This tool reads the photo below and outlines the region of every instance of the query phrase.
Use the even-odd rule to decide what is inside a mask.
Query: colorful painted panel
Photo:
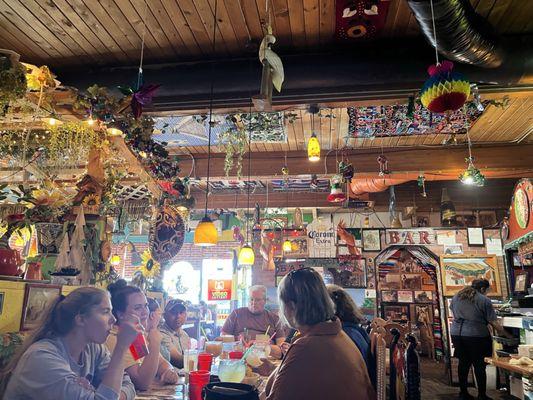
[[[490,284],[490,289],[487,296],[501,296],[501,286],[496,256],[441,256],[441,271],[444,296],[453,296],[463,288],[471,284],[474,279],[483,278],[489,280]]]
[[[389,6],[389,0],[336,0],[336,24],[335,28],[336,38],[343,41],[362,40],[371,39],[378,35],[383,28],[385,24]]]
[[[415,105],[413,115],[409,117],[409,106],[405,104],[396,104],[398,105],[359,107],[348,107],[349,124],[348,137],[359,138],[364,138],[434,134],[448,134],[452,133],[459,134],[466,134],[466,124],[472,125],[483,114],[475,107],[467,107],[466,112],[459,110],[449,115],[443,115],[433,114],[419,104]]]

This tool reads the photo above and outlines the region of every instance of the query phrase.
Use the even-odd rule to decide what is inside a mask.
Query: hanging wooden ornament
[[[179,213],[170,206],[164,205],[157,213],[150,229],[149,240],[150,248],[153,259],[162,264],[172,259],[180,251],[184,241],[185,227],[183,220]]]

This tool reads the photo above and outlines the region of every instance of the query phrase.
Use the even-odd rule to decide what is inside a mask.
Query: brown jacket
[[[369,378],[365,363],[359,351],[353,341],[342,331],[341,322],[337,319],[332,322],[325,322],[317,324],[309,331],[297,339],[289,349],[282,363],[270,377],[266,387],[266,400],[344,400],[365,399],[374,400],[376,395]]]

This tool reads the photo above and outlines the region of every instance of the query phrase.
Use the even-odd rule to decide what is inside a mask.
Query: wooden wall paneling
[[[244,47],[238,41],[227,10],[225,4],[223,0],[209,0],[210,5],[212,10],[214,11],[215,3],[217,3],[218,11],[217,10],[218,27],[220,30],[228,49],[229,49],[230,53],[237,54],[242,53]]]
[[[12,24],[16,26],[18,30],[28,37],[30,41],[33,41],[44,50],[52,57],[58,58],[62,57],[61,53],[50,43],[49,44],[47,36],[51,34],[46,35],[38,24],[34,24],[28,25],[27,21],[17,14],[18,13],[11,9],[5,1],[0,1],[0,13]]]
[[[145,46],[148,54],[152,54],[153,59],[160,60],[165,58],[167,59],[172,56],[173,52],[169,52],[169,49],[162,50],[155,38],[154,34],[151,30],[151,25],[144,27],[145,21],[143,21],[144,6],[139,9],[134,8],[127,0],[114,0],[115,7],[110,7],[109,10],[115,10],[112,13],[116,23],[120,24],[120,20],[122,17],[124,23],[129,22],[129,23],[139,39],[138,44],[138,48],[140,49],[142,38],[143,30],[145,30]],[[105,0],[111,3],[112,0]]]
[[[322,45],[330,43],[333,41],[335,33],[335,10],[336,12],[335,0],[319,0],[319,16],[320,26],[319,30],[320,42]]]
[[[107,53],[114,54],[119,61],[126,62],[133,60],[133,54],[131,53],[127,54],[118,44],[108,32],[106,27],[103,22],[96,18],[92,11],[92,6],[86,6],[82,0],[69,0],[69,4],[74,11],[83,21],[85,25],[90,28],[98,38],[103,43]]]
[[[213,52],[212,47],[214,26],[213,23],[214,15],[208,0],[195,0],[194,2],[197,12],[201,19],[209,38],[209,55]],[[216,41],[216,45],[215,54],[231,54],[233,53],[225,42],[221,32],[220,24],[217,23],[217,28],[215,32]],[[220,11],[220,2],[218,5]],[[219,17],[216,18],[220,19]]]
[[[340,117],[339,119],[339,115],[337,119],[339,120],[337,131],[337,147],[335,148],[340,148],[344,147],[344,142],[345,144],[346,138],[344,138],[348,135],[349,119],[348,113],[347,113],[345,109],[341,109],[340,112]]]
[[[487,139],[489,141],[499,140],[504,141],[511,141],[519,138],[523,135],[530,129],[533,127],[532,121],[533,119],[533,101],[530,99],[520,99],[522,104],[519,109],[512,115],[507,118],[507,122],[501,125],[497,128],[494,131]]]
[[[261,23],[257,5],[255,0],[239,0],[245,19],[248,29],[252,37],[259,40],[263,37],[263,31]]]
[[[88,52],[76,41],[74,39],[66,30],[69,26],[65,24],[59,24],[57,20],[53,19],[35,0],[26,0],[24,4],[28,11],[28,13],[23,17],[28,20],[36,19],[50,30],[54,36],[60,40],[70,51],[73,54],[77,55],[85,62],[93,61],[93,56],[89,56],[94,49],[89,47],[90,51]],[[71,29],[71,31],[78,32],[74,29]],[[11,3],[15,5],[16,1]]]
[[[210,33],[207,32],[203,22],[194,5],[193,0],[180,0],[179,3],[174,0],[165,0],[166,4],[168,2],[175,3],[179,8],[185,21],[184,22],[189,28],[203,54],[207,55],[212,53],[212,42],[210,39]]]
[[[287,150],[289,151],[293,151],[297,150],[297,144],[296,127],[298,119],[292,123],[290,123],[286,122],[285,124],[287,135]]]
[[[39,47],[22,35],[13,35],[14,31],[8,31],[4,25],[1,14],[0,17],[0,47],[4,48],[15,49],[21,54],[22,61],[27,61],[41,65],[45,63],[44,59],[47,57],[47,54]]]
[[[512,0],[497,0],[494,4],[487,18],[489,23],[499,32],[501,31],[503,27],[508,25],[504,19],[503,19],[507,9],[511,6]]]
[[[294,124],[295,126],[296,144],[295,143],[296,150],[300,150],[307,149],[307,142],[305,141],[304,130],[305,115],[305,111],[301,110],[298,110],[298,118],[295,122]]]
[[[392,31],[392,35],[396,37],[401,37],[407,35],[407,30],[412,13],[406,1],[401,1],[397,10],[396,18],[394,24]]]
[[[181,55],[191,55],[196,57],[202,54],[202,53],[184,19],[179,8],[178,7],[176,1],[170,0],[153,0],[149,3],[153,4],[152,12],[153,12],[175,51]]]
[[[401,4],[404,0],[391,0],[389,6],[388,13],[386,19],[385,25],[382,32],[382,36],[387,37],[392,37],[394,32],[394,27],[396,23],[399,10]]]
[[[305,48],[306,44],[305,22],[304,17],[304,11],[303,0],[288,0],[287,3],[288,5],[289,17],[293,46],[299,48]]]
[[[483,137],[490,128],[490,127],[500,116],[504,114],[505,110],[500,107],[496,107],[492,105],[489,105],[481,116],[474,124],[470,129],[469,133],[471,138],[472,142],[479,141]],[[516,100],[512,99],[510,103],[511,104]]]
[[[291,26],[290,22],[288,4],[287,4],[289,0],[269,0],[272,8],[272,12],[274,16],[276,23],[276,35],[277,42],[281,46],[285,48],[290,47],[292,43],[292,39]]]
[[[493,120],[491,124],[487,128],[483,134],[480,138],[481,140],[486,141],[494,132],[498,132],[504,126],[509,123],[511,117],[516,117],[518,114],[517,113],[522,106],[524,99],[515,99],[512,102],[497,119]]]
[[[526,5],[522,0],[513,0],[511,5],[507,9],[502,20],[502,25],[500,32],[506,34],[515,34],[528,31],[528,24],[530,27],[533,19],[531,13],[524,12],[524,8],[532,8],[532,4],[528,2],[530,4]]]
[[[320,29],[319,6],[319,0],[303,0],[304,8],[304,19],[305,23],[306,39],[308,47],[312,48],[316,48],[320,43]]]
[[[410,14],[409,17],[409,21],[406,28],[405,33],[406,36],[416,36],[420,34],[420,31],[418,23],[413,13],[409,10]]]
[[[152,34],[159,47],[159,52],[166,58],[175,60],[176,56],[183,57],[183,53],[188,54],[187,50],[179,51],[166,35],[158,20],[159,16],[157,7],[153,1],[138,0],[130,0],[131,4],[142,20],[144,19],[146,26],[146,32],[150,31]],[[118,0],[119,3],[123,1],[127,0]],[[145,7],[147,3],[149,7]],[[158,7],[161,7],[160,2]],[[127,7],[127,4],[122,7]]]
[[[494,5],[498,0],[477,0],[476,4],[472,4],[476,12],[482,16],[483,18],[487,18],[491,11]]]

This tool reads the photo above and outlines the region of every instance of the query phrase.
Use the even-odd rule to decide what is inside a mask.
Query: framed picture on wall
[[[490,284],[490,289],[486,295],[496,297],[501,296],[501,286],[500,282],[499,269],[496,256],[492,255],[486,256],[444,255],[440,257],[441,273],[444,296],[453,296],[463,288],[470,285],[474,279],[483,278],[488,280]]]
[[[61,286],[57,285],[35,284],[26,282],[21,324],[21,330],[30,330],[35,328],[39,325],[44,314],[48,307],[61,293]]]
[[[414,292],[410,291],[401,290],[397,292],[398,294],[398,302],[403,303],[413,303],[413,293]]]
[[[527,271],[523,271],[522,273],[516,275],[515,280],[514,292],[517,293],[523,292],[527,292],[528,285],[529,281],[529,275]]]
[[[470,246],[474,246],[483,247],[485,244],[484,236],[483,232],[483,228],[479,228],[475,227],[477,228],[467,228],[467,232],[468,244]]]
[[[388,304],[382,303],[382,309],[383,319],[392,321],[396,322],[405,323],[409,321],[410,319],[409,305],[392,304]]]
[[[364,251],[381,251],[380,231],[377,229],[364,229],[362,232],[362,243]]]

